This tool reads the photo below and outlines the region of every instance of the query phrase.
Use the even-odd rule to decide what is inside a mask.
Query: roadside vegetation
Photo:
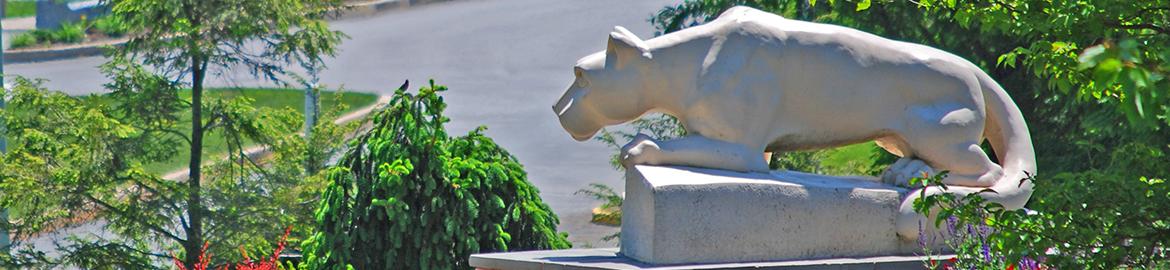
[[[15,49],[58,44],[72,44],[109,38],[120,38],[126,35],[129,29],[128,25],[119,16],[103,16],[93,20],[82,19],[76,22],[66,22],[56,29],[36,29],[13,36],[10,44],[10,48]]]

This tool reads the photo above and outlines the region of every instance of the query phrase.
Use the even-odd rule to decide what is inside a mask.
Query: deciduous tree
[[[189,172],[183,192],[186,198],[183,247],[186,252],[185,264],[190,268],[198,259],[198,251],[205,240],[204,220],[207,215],[202,188],[202,147],[206,129],[220,122],[205,118],[203,94],[205,81],[213,67],[221,67],[223,71],[238,72],[242,69],[250,71],[253,75],[275,80],[293,64],[319,65],[322,57],[333,53],[343,34],[327,28],[324,18],[327,13],[340,7],[341,0],[110,0],[115,15],[122,17],[137,33],[117,53],[157,68],[169,75],[187,79],[192,90],[190,135]]]
[[[290,217],[305,217],[305,213],[289,213],[280,203],[297,201],[296,194],[317,194],[297,186],[320,166],[305,163],[330,150],[307,144],[299,135],[301,120],[295,111],[255,110],[246,98],[226,99],[205,97],[207,80],[223,73],[245,73],[277,82],[296,70],[322,68],[321,58],[332,54],[344,34],[328,29],[324,18],[342,6],[341,0],[107,0],[115,16],[130,25],[130,41],[114,50],[103,70],[111,79],[108,95],[79,98],[44,91],[36,82],[20,81],[11,95],[12,107],[0,114],[9,121],[13,148],[0,167],[0,205],[22,211],[10,227],[26,237],[46,229],[93,218],[104,219],[115,236],[102,239],[74,238],[62,247],[64,257],[50,258],[38,251],[26,250],[8,261],[14,263],[70,264],[84,268],[147,268],[165,265],[166,250],[180,246],[183,265],[194,267],[203,245],[213,237],[234,249],[241,239],[275,239],[271,237],[248,235],[262,222],[283,223]],[[144,171],[142,165],[178,156],[188,157],[188,173],[177,181]],[[227,163],[205,158],[204,146],[209,135],[225,137],[230,149]],[[243,147],[252,143],[265,145],[275,152],[276,166],[257,166],[257,158],[246,155]],[[339,127],[326,127],[320,139],[338,141]],[[179,89],[190,88],[191,99],[179,98]],[[176,145],[190,145],[190,152],[178,153]],[[289,224],[271,224],[272,234]]]

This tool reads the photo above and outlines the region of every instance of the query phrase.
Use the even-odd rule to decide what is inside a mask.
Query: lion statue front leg
[[[624,168],[629,169],[636,165],[675,165],[719,169],[746,172],[768,172],[768,167],[761,152],[745,145],[713,139],[699,135],[690,135],[671,140],[656,140],[645,134],[637,134],[633,140],[622,148],[620,159]]]

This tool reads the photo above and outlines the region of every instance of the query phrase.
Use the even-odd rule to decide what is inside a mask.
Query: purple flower
[[[993,232],[992,228],[984,224],[980,224],[978,227],[980,238],[985,238],[989,236]]]
[[[984,257],[984,261],[986,262],[990,262],[991,260],[990,248],[988,244],[987,243],[983,243],[981,244],[982,248],[982,254]]]
[[[1039,262],[1031,258],[1025,257],[1020,259],[1019,265],[1021,270],[1035,270],[1039,269]]]
[[[952,236],[956,235],[956,228],[958,221],[957,217],[953,216],[949,216],[946,220],[947,228],[948,233]]]

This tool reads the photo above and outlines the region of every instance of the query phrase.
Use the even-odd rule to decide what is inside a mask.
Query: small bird
[[[409,79],[405,80],[403,84],[398,88],[399,91],[403,91],[407,90],[407,89],[409,85]]]

